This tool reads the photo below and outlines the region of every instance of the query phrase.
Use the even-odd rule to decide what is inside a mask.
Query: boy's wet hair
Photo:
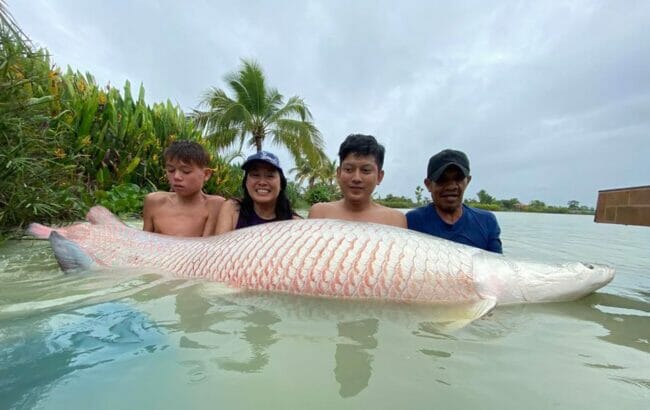
[[[374,157],[379,170],[382,170],[384,160],[385,148],[380,144],[377,141],[372,135],[352,134],[347,137],[340,146],[338,154],[339,158],[339,164],[341,164],[347,156],[351,154],[359,156],[367,156],[369,155]]]
[[[178,160],[185,163],[194,164],[200,167],[208,167],[210,160],[210,156],[203,146],[195,141],[180,140],[172,142],[165,150],[164,155],[165,160]]]

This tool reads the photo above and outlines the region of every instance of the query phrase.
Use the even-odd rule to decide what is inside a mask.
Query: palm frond
[[[239,71],[231,73],[226,76],[226,81],[235,93],[238,101],[244,105],[251,113],[258,114],[262,114],[265,106],[267,88],[266,90],[264,75],[259,64],[254,61],[242,60],[243,67]]]
[[[25,43],[31,43],[27,36],[18,25],[12,15],[9,11],[5,1],[4,0],[0,0],[0,26],[4,29],[8,29],[18,41]]]

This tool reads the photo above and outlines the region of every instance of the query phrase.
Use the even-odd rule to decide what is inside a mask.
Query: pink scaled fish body
[[[445,304],[457,304],[488,300],[498,303],[544,302],[575,299],[592,292],[609,282],[613,276],[613,270],[606,266],[582,263],[558,265],[549,265],[513,260],[475,248],[407,230],[384,225],[320,219],[295,220],[270,223],[205,238],[181,238],[145,232],[126,226],[103,207],[93,207],[88,214],[89,223],[80,223],[60,228],[51,228],[36,224],[30,225],[29,232],[36,237],[49,238],[62,269],[85,268],[94,265],[113,267],[142,267],[167,271],[179,277],[198,278],[221,282],[236,288],[270,291],[338,298],[352,298]]]

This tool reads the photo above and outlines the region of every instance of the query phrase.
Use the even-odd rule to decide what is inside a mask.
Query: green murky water
[[[223,288],[210,283],[165,279],[156,272],[108,272],[92,276],[62,275],[46,241],[14,241],[0,246],[0,409],[112,409],[119,408],[330,409],[365,408],[382,409],[549,408],[646,409],[650,400],[650,228],[595,224],[589,216],[498,213],[507,255],[551,262],[579,260],[612,264],[618,271],[614,281],[594,295],[572,303],[499,307],[487,316],[460,329],[448,325],[445,311],[374,303],[355,303],[263,294],[224,294]]]

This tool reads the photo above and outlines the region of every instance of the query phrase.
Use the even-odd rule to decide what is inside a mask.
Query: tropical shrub
[[[416,205],[411,199],[403,196],[396,196],[389,194],[384,198],[376,199],[376,202],[385,206],[392,208],[396,208],[407,209],[415,207]]]
[[[300,193],[300,188],[298,184],[293,181],[288,181],[286,189],[286,194],[291,204],[293,209],[305,209],[309,207],[309,203],[304,199],[302,197]]]
[[[132,183],[126,183],[114,186],[108,191],[99,190],[95,192],[96,203],[102,205],[116,214],[121,215],[131,215],[135,214],[140,215],[142,211],[144,198],[148,191],[137,185]]]
[[[329,184],[323,183],[319,183],[310,188],[306,191],[304,195],[304,199],[310,204],[318,203],[323,202],[328,202],[340,199],[341,197],[340,191],[339,191],[333,186]]]
[[[12,32],[0,25],[0,236],[11,228],[19,228],[31,221],[49,222],[63,218],[72,219],[79,216],[84,207],[74,187],[79,183],[75,162],[78,158],[74,156],[66,157],[63,149],[65,142],[62,133],[50,126],[57,118],[51,115],[56,108],[56,101],[51,94],[50,81],[52,74],[50,61],[46,51],[41,49],[35,50]]]

